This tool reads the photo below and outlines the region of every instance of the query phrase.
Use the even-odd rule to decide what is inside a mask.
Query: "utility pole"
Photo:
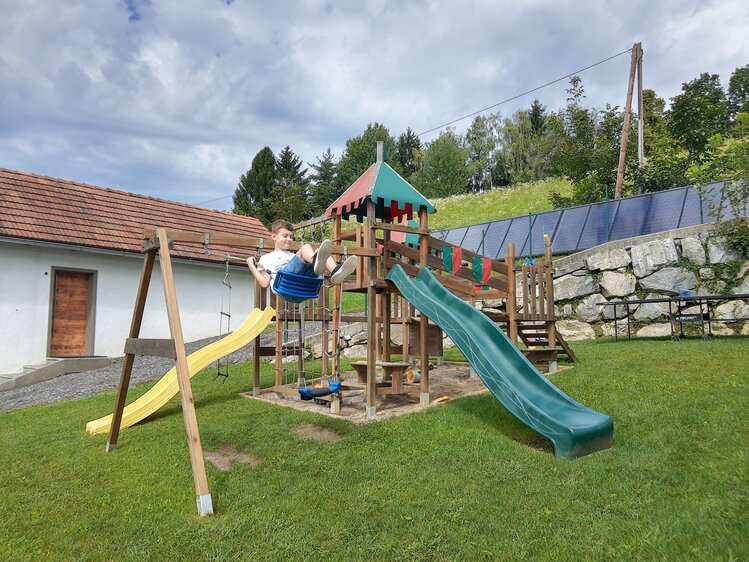
[[[615,199],[621,199],[624,170],[631,116],[632,99],[636,72],[641,68],[642,50],[641,43],[634,43],[631,54],[631,62],[623,126],[615,191]],[[638,153],[640,153],[640,146],[643,141],[641,124],[642,118],[641,73],[638,88],[638,106],[639,110],[638,129],[640,133],[640,140],[638,144]]]

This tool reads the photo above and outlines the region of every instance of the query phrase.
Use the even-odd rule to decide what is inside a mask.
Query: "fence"
[[[715,221],[709,212],[711,204],[719,202],[721,183],[713,183],[699,191],[691,186],[540,213],[432,232],[433,236],[449,244],[467,249],[493,259],[498,259],[506,254],[507,244],[514,242],[517,256],[538,256],[544,253],[544,233],[549,235],[555,254],[569,254],[596,246],[606,242]],[[732,218],[728,209],[726,218]]]

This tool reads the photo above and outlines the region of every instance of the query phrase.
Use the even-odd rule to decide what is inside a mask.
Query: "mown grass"
[[[462,399],[419,413],[361,426],[238,397],[249,385],[248,367],[237,367],[224,385],[208,373],[194,378],[195,399],[204,449],[215,450],[224,443],[260,459],[259,466],[237,465],[225,473],[206,465],[217,515],[198,518],[180,406],[175,399],[149,421],[122,431],[119,447],[107,455],[103,450],[106,436],[91,437],[83,431],[86,422],[110,411],[114,392],[0,414],[0,483],[4,495],[0,507],[0,557],[4,560],[147,560],[334,559],[491,560],[504,559],[561,560],[737,560],[749,557],[747,410],[749,385],[746,337],[716,340],[596,342],[574,344],[580,363],[554,376],[555,384],[584,404],[611,415],[615,423],[614,448],[574,461],[553,458],[545,442],[514,419],[488,394]],[[346,438],[338,442],[317,442],[297,436],[292,429],[303,422],[332,428]],[[263,384],[271,384],[271,367],[264,366]],[[147,384],[131,391],[133,398],[147,390]]]

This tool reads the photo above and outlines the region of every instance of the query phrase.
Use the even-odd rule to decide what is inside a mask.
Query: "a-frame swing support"
[[[183,334],[178,307],[168,239],[166,230],[160,227],[156,232],[156,239],[144,244],[145,259],[131,324],[130,334],[126,346],[117,399],[106,449],[107,453],[116,447],[133,364],[135,355],[156,355],[176,358],[176,368],[184,421],[196,494],[197,509],[200,516],[213,514],[212,498],[210,494],[191,385]],[[138,339],[156,252],[160,252],[160,262],[171,340],[148,340]]]

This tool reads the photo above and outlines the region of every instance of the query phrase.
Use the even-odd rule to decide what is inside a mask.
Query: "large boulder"
[[[631,263],[630,257],[626,250],[620,249],[615,249],[610,251],[597,253],[589,257],[586,261],[588,269],[593,271],[600,270],[615,270],[628,265]]]
[[[695,237],[688,237],[681,240],[681,244],[682,256],[692,262],[698,265],[704,265],[706,262],[706,257],[705,250],[699,238]]]
[[[622,304],[617,306],[612,305],[603,307],[604,309],[603,314],[603,318],[607,320],[612,320],[616,317],[618,319],[626,318],[630,314],[636,311],[639,305],[635,304],[631,305],[626,305]],[[624,300],[636,300],[636,296],[633,295]]]
[[[674,264],[678,261],[678,255],[675,243],[672,238],[666,238],[664,239],[651,241],[646,243],[634,246],[630,249],[633,271],[638,278],[646,277],[662,267]]]
[[[721,263],[725,263],[742,258],[737,252],[727,247],[725,240],[721,237],[711,237],[708,241],[708,251],[710,262],[714,264]]]
[[[675,267],[669,267],[660,270],[650,275],[639,280],[640,285],[642,289],[653,291],[657,291],[670,294],[678,294],[680,289],[690,290],[695,288],[697,283],[696,276],[692,272],[683,270]]]
[[[711,326],[711,331],[713,335],[718,336],[728,336],[735,335],[736,332],[732,329],[724,324],[718,323],[712,323]]]
[[[667,314],[668,314],[668,303],[662,302],[650,302],[648,303],[642,303],[633,315],[636,320],[641,321],[649,321],[658,319]],[[650,292],[646,297],[646,299],[654,299],[660,296]]]
[[[587,323],[575,320],[558,320],[556,323],[556,330],[563,336],[565,340],[570,341],[591,339],[595,339],[595,333],[592,327]]]
[[[671,325],[667,323],[656,323],[644,327],[637,331],[636,336],[639,337],[664,337],[671,336]]]
[[[743,280],[743,282],[736,287],[730,293],[736,295],[739,294],[749,294],[749,276]]]
[[[609,298],[614,297],[623,297],[633,293],[636,286],[636,280],[635,276],[629,273],[619,273],[611,271],[604,271],[600,284],[603,295]]]
[[[599,320],[602,315],[604,307],[596,304],[602,302],[606,302],[604,296],[599,293],[594,294],[584,298],[577,307],[576,312],[579,318],[587,322],[593,322]]]
[[[731,301],[720,305],[714,308],[714,318],[717,320],[749,320],[749,304],[742,301]]]
[[[346,357],[355,358],[367,358],[367,345],[354,345],[343,350],[342,355]]]
[[[628,334],[627,329],[628,324],[626,320],[619,320],[615,322],[605,323],[601,325],[601,335],[604,337],[627,337]]]
[[[576,299],[582,297],[598,292],[598,285],[590,275],[578,275],[570,274],[553,280],[554,296],[556,301],[560,301]]]

